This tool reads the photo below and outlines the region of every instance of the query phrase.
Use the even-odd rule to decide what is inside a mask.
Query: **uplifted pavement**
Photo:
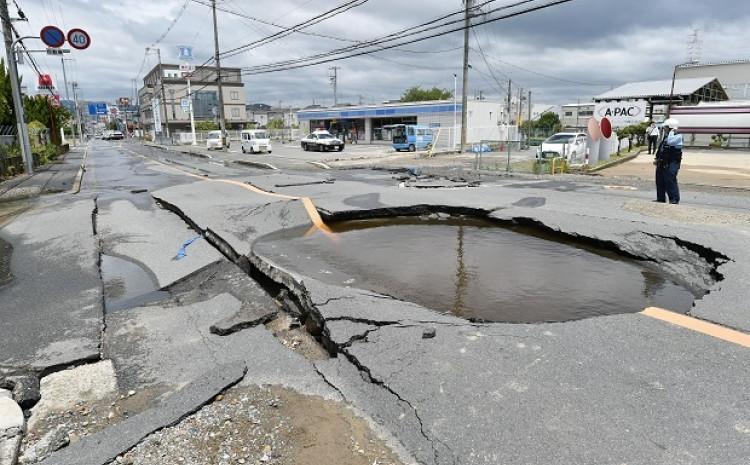
[[[210,231],[213,242],[230,250],[240,262],[243,258],[295,293],[324,342],[338,358],[314,362],[318,371],[343,396],[394,434],[421,463],[530,463],[635,464],[710,463],[740,465],[750,455],[749,424],[745,382],[750,372],[748,348],[637,314],[611,316],[564,323],[525,325],[473,323],[368,291],[327,284],[282,268],[253,252],[251,243],[267,233],[286,228],[313,226],[299,202],[214,182],[197,183],[164,189],[152,194],[201,230]],[[750,271],[746,242],[750,223],[723,221],[726,216],[696,215],[689,220],[668,214],[656,217],[646,208],[647,193],[612,190],[606,186],[576,182],[532,181],[490,183],[476,188],[417,190],[383,182],[351,179],[322,184],[322,176],[255,176],[247,181],[261,190],[297,197],[310,197],[326,218],[345,219],[377,215],[445,213],[484,215],[507,222],[517,222],[614,247],[631,256],[654,260],[689,286],[711,291],[696,303],[691,315],[750,332],[750,315],[743,304],[750,296],[746,284]],[[736,210],[729,206],[718,211],[730,216]],[[717,282],[707,276],[713,272],[724,278]]]

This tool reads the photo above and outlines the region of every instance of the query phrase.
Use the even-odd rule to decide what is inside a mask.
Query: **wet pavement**
[[[306,399],[315,395],[352,408],[372,431],[353,436],[382,441],[405,463],[436,464],[704,464],[741,465],[750,454],[746,381],[750,372],[750,358],[741,336],[750,330],[747,308],[750,259],[746,244],[750,223],[725,220],[744,209],[746,198],[721,192],[689,191],[684,194],[690,217],[642,208],[652,192],[612,189],[585,179],[484,178],[479,187],[411,189],[398,174],[385,171],[266,171],[134,145],[93,142],[81,194],[48,196],[0,227],[0,236],[13,247],[9,268],[15,279],[0,288],[0,379],[10,369],[61,370],[74,374],[101,360],[112,361],[102,385],[114,385],[114,398],[81,397],[75,410],[137,401],[131,414],[144,413],[145,423],[118,411],[106,418],[107,428],[91,425],[81,412],[70,429],[28,431],[29,437],[65,446],[43,463],[73,463],[90,452],[124,453],[136,443],[138,457],[152,452],[156,440],[173,454],[194,426],[209,438],[225,433],[227,422],[205,417],[224,410],[217,396],[240,378],[238,390],[280,385],[294,392],[298,410],[315,419],[329,404]],[[650,318],[636,307],[657,304],[677,310],[683,297],[689,315],[741,331],[728,337]],[[252,450],[211,448],[256,458],[271,450],[288,451],[286,441],[323,441],[309,435],[264,436],[274,425],[253,434],[267,442],[246,444]],[[500,306],[521,310],[501,317],[509,323],[470,321],[448,311],[493,312]],[[587,316],[615,306],[622,313],[581,319],[571,307],[588,303]],[[565,322],[523,323],[529,309]],[[311,215],[312,204],[334,230],[322,233]],[[405,224],[383,226],[382,217],[412,216]],[[174,260],[181,245],[197,236],[183,259]],[[315,425],[292,416],[289,421],[305,429]],[[347,441],[330,441],[328,448],[351,447]],[[150,432],[175,423],[175,429],[156,435]],[[234,405],[252,408],[226,391]],[[81,444],[101,444],[78,455]],[[214,375],[217,365],[233,376]],[[65,412],[49,412],[49,419],[64,417]],[[517,293],[504,296],[505,282]],[[526,263],[537,263],[537,272],[526,270]],[[140,299],[160,290],[159,299]],[[373,460],[391,455],[373,451]],[[294,459],[291,450],[277,461]],[[352,220],[357,227],[336,227]]]

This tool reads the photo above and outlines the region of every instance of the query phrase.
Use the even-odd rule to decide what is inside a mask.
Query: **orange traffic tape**
[[[750,349],[750,334],[748,334],[688,316],[663,309],[654,307],[649,307],[642,311],[641,314],[660,320],[719,339],[745,347]]]
[[[243,182],[227,179],[220,179],[209,178],[192,173],[150,158],[149,159],[166,167],[174,170],[184,175],[205,181],[218,182],[234,185],[253,192],[259,194],[289,200],[300,200],[302,203],[313,225],[323,232],[332,237],[336,237],[330,229],[323,221],[312,200],[308,197],[299,197],[269,192]],[[122,147],[120,148],[144,158],[148,158],[143,155],[129,149]]]

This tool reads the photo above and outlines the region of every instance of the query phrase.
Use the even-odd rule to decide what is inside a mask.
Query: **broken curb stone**
[[[113,461],[153,432],[176,424],[211,401],[218,395],[241,380],[248,369],[244,361],[216,366],[218,367],[190,383],[182,389],[169,396],[152,408],[92,435],[84,437],[74,443],[72,436],[70,446],[52,455],[40,463],[51,465],[104,465]]]

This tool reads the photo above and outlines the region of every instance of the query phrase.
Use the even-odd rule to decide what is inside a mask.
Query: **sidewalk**
[[[50,193],[64,192],[72,189],[79,172],[85,153],[85,147],[75,147],[55,161],[43,166],[37,167],[33,175],[21,175],[0,183],[0,202],[22,199]]]
[[[683,155],[683,159],[678,181],[685,184],[750,189],[750,151],[704,150],[686,150]],[[604,177],[635,178],[646,180],[654,180],[653,155],[643,153],[632,161],[597,172]]]

